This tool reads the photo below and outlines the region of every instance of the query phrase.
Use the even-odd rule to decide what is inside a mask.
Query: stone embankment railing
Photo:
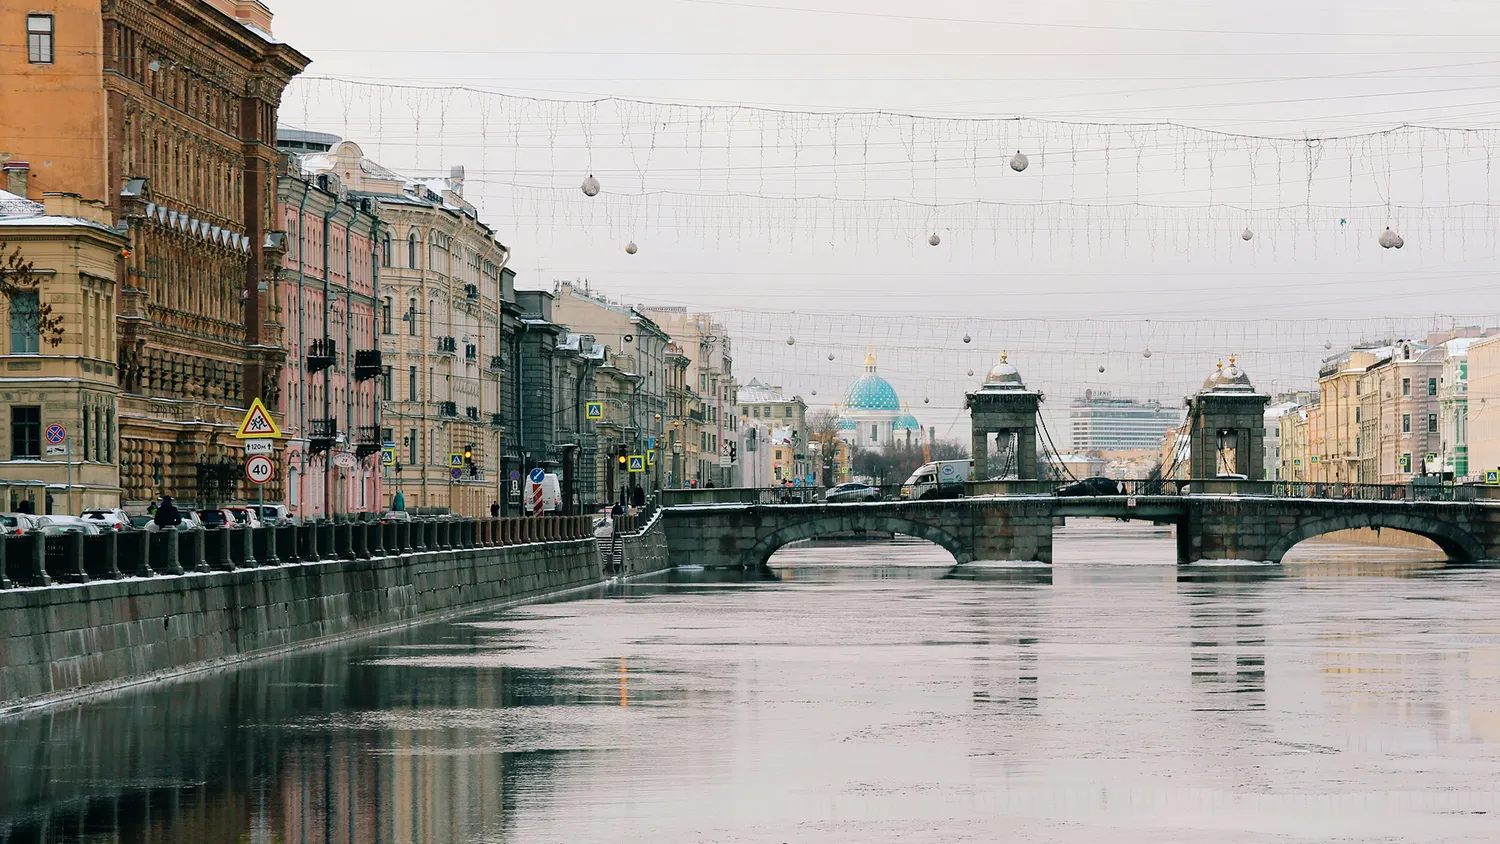
[[[0,589],[140,577],[166,576],[315,561],[371,559],[396,554],[508,546],[592,538],[592,516],[555,517],[484,519],[421,519],[385,522],[325,522],[279,527],[110,532],[100,535],[70,534],[47,536],[37,532],[0,539]],[[620,520],[624,530],[634,530],[632,517]]]

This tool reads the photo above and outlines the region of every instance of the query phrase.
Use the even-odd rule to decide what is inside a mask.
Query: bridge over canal
[[[960,563],[979,561],[1027,561],[1052,563],[1053,526],[1066,517],[1099,517],[1149,521],[1176,526],[1178,563],[1237,560],[1276,563],[1298,542],[1335,531],[1358,528],[1398,529],[1430,539],[1455,563],[1470,563],[1500,558],[1500,502],[1439,500],[1370,500],[1202,494],[1060,497],[1053,495],[1009,495],[926,501],[762,504],[754,503],[679,504],[665,507],[663,519],[673,564],[760,568],[780,547],[801,540],[860,531],[899,533],[930,541],[946,549]]]

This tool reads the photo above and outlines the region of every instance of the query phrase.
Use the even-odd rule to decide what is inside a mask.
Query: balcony
[[[470,420],[478,422],[480,416],[479,409],[474,406],[468,406],[466,409],[466,415]]]
[[[490,426],[498,429],[504,427],[504,421],[503,414],[499,413],[490,413]]]
[[[382,353],[379,349],[356,350],[354,373],[357,382],[363,382],[374,378],[380,375],[382,368]]]
[[[500,371],[504,369],[504,357],[501,355],[493,355],[489,357],[488,367],[487,368],[492,371]]]
[[[465,284],[464,289],[465,297],[470,300],[475,300],[479,299],[480,295],[478,286],[474,284]]]
[[[465,357],[468,362],[477,362],[479,356],[477,345],[471,344],[465,344]]]
[[[332,418],[310,420],[309,431],[309,452],[314,453],[327,452],[334,444],[338,438],[337,420]]]
[[[358,426],[356,437],[356,458],[362,460],[371,455],[378,453],[382,450],[381,432],[379,426]]]
[[[455,418],[458,416],[456,403],[452,401],[439,402],[439,408],[438,410],[439,416],[447,418]]]
[[[324,338],[314,340],[310,344],[307,359],[307,368],[308,374],[315,374],[331,368],[336,364],[336,340]]]
[[[437,352],[440,354],[452,354],[456,353],[457,346],[456,339],[451,336],[437,337]]]

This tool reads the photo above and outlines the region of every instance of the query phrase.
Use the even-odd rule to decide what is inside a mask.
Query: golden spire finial
[[[1005,363],[1008,359],[1008,352],[1002,351],[1000,358],[1001,363]]]
[[[1216,368],[1221,371],[1225,365],[1222,359],[1216,362]]]
[[[1236,363],[1237,355],[1231,354],[1229,357],[1229,366],[1234,367]]]
[[[864,366],[872,366],[876,365],[876,359],[873,350],[873,344],[869,344],[867,352],[867,355],[864,361]]]

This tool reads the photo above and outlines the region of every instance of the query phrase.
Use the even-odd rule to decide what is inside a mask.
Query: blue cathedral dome
[[[897,411],[901,410],[898,395],[890,383],[876,373],[876,363],[873,351],[867,355],[864,364],[865,374],[851,383],[844,397],[843,406],[853,410],[880,411]]]
[[[908,407],[904,413],[894,421],[892,426],[894,431],[913,431],[920,432],[922,429],[920,424],[916,418],[910,413]]]

